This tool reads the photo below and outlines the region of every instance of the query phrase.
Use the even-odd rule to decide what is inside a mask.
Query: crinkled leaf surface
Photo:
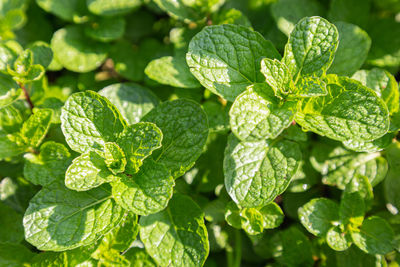
[[[148,89],[140,85],[133,83],[116,83],[108,86],[99,91],[99,94],[105,97],[113,104],[114,104],[128,123],[129,124],[133,124],[139,122],[142,117],[159,104],[159,99]]]
[[[77,192],[66,189],[62,184],[55,183],[50,187],[45,187],[32,199],[25,213],[23,221],[26,240],[41,250],[61,251],[75,248],[80,246],[89,245],[118,225],[122,218],[123,212],[122,208],[116,205],[111,195],[110,188],[105,186],[85,192]]]
[[[125,155],[123,151],[117,144],[112,142],[109,142],[104,144],[104,155],[105,161],[104,161],[109,170],[115,175],[119,173],[121,173],[125,171],[125,167],[127,162]]]
[[[0,73],[0,108],[3,108],[16,101],[21,94],[22,90],[21,89],[15,81],[9,76],[2,73]]]
[[[238,25],[220,25],[206,27],[191,40],[186,58],[188,64],[192,73],[199,81],[202,85],[214,93],[221,96],[227,100],[232,101],[251,84],[259,82],[264,82],[265,78],[260,71],[260,60],[264,57],[280,59],[280,55],[273,46],[271,42],[266,40],[258,33],[246,27]]]
[[[167,207],[168,202],[173,193],[174,180],[167,169],[162,164],[154,162],[153,160],[147,160],[141,168],[139,172],[131,176],[122,176],[112,184],[112,193],[116,202],[125,209],[133,212],[139,215],[149,215],[160,211]]]
[[[261,59],[261,68],[260,70],[265,77],[267,82],[271,87],[274,91],[276,96],[284,95],[291,91],[292,82],[291,80],[291,76],[288,69],[285,64],[281,63],[279,60],[275,59],[274,60],[267,58]]]
[[[330,229],[329,230],[326,235],[327,244],[333,249],[337,251],[343,251],[349,248],[351,244],[351,235],[350,237],[348,233],[343,233],[340,228],[340,226],[335,226]]]
[[[251,141],[277,137],[285,128],[289,127],[293,120],[296,107],[296,103],[291,101],[281,102],[278,98],[274,96],[272,88],[265,83],[252,85],[244,92],[237,97],[232,106],[229,113],[230,117],[230,123],[232,132],[241,140]]]
[[[140,237],[145,246],[146,250],[159,265],[164,266],[172,265],[173,266],[202,266],[207,258],[209,251],[208,235],[204,222],[204,215],[202,211],[193,200],[186,196],[179,194],[174,194],[174,196],[170,201],[167,209],[158,213],[140,217]]]
[[[105,142],[111,142],[115,141],[125,128],[127,124],[118,111],[115,106],[110,103],[106,98],[92,91],[86,91],[84,92],[76,93],[70,96],[62,109],[61,118],[61,126],[66,140],[71,149],[77,152],[82,153],[93,150],[101,150],[103,147]]]
[[[29,49],[33,52],[33,63],[41,65],[45,68],[47,68],[51,62],[53,58],[53,52],[50,47],[47,43],[41,41],[37,41],[31,45]]]
[[[164,164],[171,172],[175,178],[179,177],[192,167],[194,163],[200,155],[206,142],[208,135],[208,124],[207,117],[205,113],[198,104],[193,101],[182,99],[172,101],[164,102],[148,113],[143,119],[143,121],[153,122],[161,129],[163,136],[161,148],[153,153],[153,159],[158,162]]]
[[[290,182],[291,178],[296,172],[302,156],[299,146],[295,143],[287,140],[269,141],[265,140],[254,142],[240,142],[235,136],[230,135],[228,139],[228,144],[225,151],[224,168],[226,190],[234,201],[242,207],[254,207],[263,206],[272,201],[287,188]]]
[[[312,76],[302,76],[304,77],[299,77],[290,95],[290,96],[295,98],[314,97],[327,95],[326,83],[322,80],[316,77]]]
[[[34,109],[34,114],[29,117],[22,125],[20,133],[22,138],[26,144],[30,146],[35,147],[39,146],[42,141],[47,133],[50,127],[52,115],[52,110],[48,109]]]

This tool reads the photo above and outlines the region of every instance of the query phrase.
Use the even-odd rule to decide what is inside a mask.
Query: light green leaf
[[[103,42],[109,42],[118,39],[122,37],[125,31],[125,19],[121,17],[114,17],[110,18],[98,18],[94,21],[87,24],[84,30],[86,35],[95,40]]]
[[[109,47],[107,44],[96,42],[86,37],[81,27],[75,26],[67,26],[56,31],[53,36],[51,42],[51,47],[54,53],[55,59],[63,65],[68,70],[76,72],[88,72],[93,70],[100,66],[106,58]]]
[[[86,247],[81,247],[75,249],[62,252],[52,252],[48,251],[37,254],[35,256],[32,260],[32,267],[38,267],[61,266],[71,266],[82,267],[90,258],[90,250]]]
[[[86,0],[87,8],[88,6],[89,11],[97,15],[104,16],[109,16],[122,15],[128,13],[137,8],[142,4],[142,1],[138,0],[116,0],[112,1],[104,0]]]
[[[343,144],[345,148],[358,152],[374,152],[381,151],[389,146],[392,142],[393,138],[395,138],[396,134],[395,132],[389,132],[381,137],[372,141],[364,141],[352,140],[344,141]]]
[[[360,227],[364,219],[365,211],[365,204],[362,195],[358,192],[344,192],[341,199],[339,210],[339,216],[342,224],[346,225],[349,224],[353,227]]]
[[[295,116],[295,120],[306,130],[312,131],[335,140],[344,141],[352,140],[365,141],[370,141],[378,138],[382,136],[388,131],[389,125],[389,116],[387,108],[384,102],[370,89],[351,79],[344,77],[338,77],[336,82],[328,81],[328,95],[323,97],[313,98],[303,102]]]
[[[28,208],[25,213],[23,221],[25,232],[25,239],[40,250],[62,251],[82,246],[91,244],[118,225],[122,218],[123,210],[112,199],[109,187],[101,187],[85,192],[76,192],[67,189],[62,185],[56,183],[49,187],[43,188],[31,201]]]
[[[284,140],[272,141],[265,140],[254,142],[241,142],[231,134],[228,139],[228,144],[225,151],[224,168],[226,190],[234,201],[242,207],[256,207],[263,206],[274,200],[279,194],[283,193],[289,184],[292,177],[297,170],[301,156],[301,152],[299,146],[293,142]]]
[[[240,210],[236,204],[232,201],[229,201],[225,208],[225,212],[224,216],[227,223],[233,227],[239,229],[241,229],[242,225],[242,219],[240,214]]]
[[[144,163],[139,172],[131,176],[122,176],[112,184],[112,193],[116,202],[125,209],[140,215],[147,215],[155,213],[165,209],[173,193],[173,187],[175,183],[173,178],[168,171],[162,164],[154,162],[153,160],[149,160]]]
[[[182,99],[172,101],[164,102],[148,113],[143,119],[143,121],[153,122],[160,128],[163,134],[162,147],[153,153],[153,159],[158,162],[164,164],[170,170],[172,175],[176,178],[182,175],[191,168],[202,152],[208,136],[208,125],[207,118],[205,113],[198,104],[193,101]]]
[[[151,79],[156,81],[161,84],[169,85],[174,87],[187,88],[196,88],[201,87],[200,83],[196,79],[190,71],[185,59],[179,55],[172,56],[167,56],[156,59],[151,61],[147,66],[145,70],[145,74]]]
[[[22,223],[22,216],[15,211],[11,208],[0,202],[0,225],[3,225],[0,229],[0,243],[14,243],[16,244],[21,242],[24,238],[24,233]],[[1,258],[0,260],[0,266],[1,264]]]
[[[371,40],[367,33],[356,25],[351,24],[343,22],[336,22],[335,24],[338,30],[339,34],[339,45],[332,64],[329,69],[327,73],[334,73],[340,75],[346,76],[350,76],[354,74],[362,65],[366,59],[371,45]]]
[[[104,158],[94,151],[90,151],[81,155],[73,160],[71,165],[68,168],[65,174],[65,184],[67,188],[78,191],[86,191],[99,186],[104,183],[113,181],[115,177],[112,172],[108,169]]]
[[[128,123],[129,124],[133,124],[139,122],[141,118],[147,114],[151,110],[159,104],[159,99],[148,89],[137,84],[133,83],[116,83],[108,86],[99,91],[99,94],[105,97],[113,104],[114,104]]]
[[[250,21],[249,20],[241,11],[234,8],[224,8],[217,13],[213,13],[212,16],[211,21],[212,19],[213,24],[217,25],[226,24],[231,24],[242,25],[247,27],[251,27],[252,26]]]
[[[335,225],[339,220],[339,207],[337,203],[329,199],[325,198],[315,198],[303,205],[298,211],[300,221],[305,228],[311,233],[317,236],[324,236],[328,232],[331,227]]]
[[[127,160],[123,151],[117,144],[112,142],[109,142],[104,144],[104,161],[109,170],[115,175],[116,175],[125,171],[126,163],[127,165]]]
[[[22,90],[19,86],[10,76],[0,73],[0,108],[3,108],[9,105],[18,99],[22,92]]]
[[[28,146],[36,147],[39,146],[42,141],[47,133],[50,127],[52,114],[52,110],[48,109],[34,109],[34,114],[29,117],[28,120],[23,123],[20,133],[23,140]]]
[[[264,57],[280,59],[280,55],[273,46],[271,42],[266,40],[258,33],[248,28],[238,25],[220,25],[206,27],[191,40],[186,58],[188,64],[192,73],[199,81],[206,88],[229,101],[233,101],[237,95],[244,91],[246,87],[254,83],[261,83],[265,81],[265,77],[260,71],[261,67],[260,60]]]
[[[240,215],[242,220],[241,225],[244,230],[250,235],[254,235],[262,233],[264,227],[264,223],[263,216],[257,209],[253,208],[245,208],[241,210],[240,211]]]
[[[351,237],[347,234],[342,232],[339,226],[335,226],[330,229],[327,233],[326,238],[327,244],[333,249],[337,251],[343,251],[349,248],[351,244]]]
[[[23,143],[22,138],[18,135],[12,134],[8,134],[3,131],[0,131],[0,159],[3,160],[5,159],[14,157],[19,155],[23,153],[27,148]]]
[[[265,206],[260,209],[259,210],[263,217],[264,224],[263,225],[264,229],[271,229],[276,228],[282,223],[284,218],[284,214],[281,208],[275,202],[271,202]]]
[[[101,150],[103,147],[105,142],[114,142],[123,131],[127,125],[127,124],[118,111],[115,106],[110,103],[106,98],[92,91],[86,91],[73,94],[67,100],[62,110],[61,117],[61,127],[68,145],[76,152],[83,153],[94,150]]]
[[[142,164],[144,159],[151,155],[153,151],[161,147],[161,143],[163,139],[163,135],[161,131],[155,124],[147,122],[140,122],[135,124],[128,126],[121,134],[116,142],[118,143],[124,152],[127,160],[127,165],[126,169],[131,174],[136,173],[139,169]]]
[[[14,244],[0,243],[0,266],[14,267],[29,266],[30,263],[35,254],[32,252],[25,246],[21,244]]]
[[[159,265],[164,266],[172,265],[173,266],[203,266],[204,263],[209,253],[209,247],[207,230],[204,224],[204,214],[197,204],[188,197],[180,194],[174,194],[174,196],[170,201],[167,209],[158,213],[140,217],[140,237],[145,246],[146,250]]]
[[[299,78],[295,85],[293,90],[290,95],[290,97],[300,98],[309,97],[314,97],[327,95],[326,83],[322,80],[316,77],[312,76],[302,76],[304,77],[299,77]]]
[[[136,247],[132,247],[134,248],[131,248],[124,254],[125,258],[126,258],[130,261],[131,267],[157,267],[157,266],[153,260],[145,250],[145,249],[140,248]]]
[[[24,177],[35,185],[39,185],[46,186],[56,181],[64,181],[65,173],[68,167],[71,163],[71,155],[67,148],[63,145],[59,143],[52,141],[48,141],[41,145],[39,154],[29,153],[25,154]]]
[[[374,196],[373,193],[373,189],[368,177],[359,174],[355,174],[349,183],[347,184],[344,192],[347,193],[352,193],[357,192],[361,197],[362,198],[365,205],[366,211],[372,205]]]
[[[276,138],[285,128],[289,127],[293,120],[296,107],[296,102],[288,101],[283,102],[274,96],[272,88],[265,83],[261,84],[256,84],[251,86],[244,92],[237,97],[232,106],[229,113],[230,117],[230,123],[232,132],[241,140],[253,141],[271,138]]]
[[[47,43],[41,41],[37,41],[31,45],[29,49],[33,52],[33,63],[42,65],[46,69],[50,64],[53,58],[53,53],[50,47]]]
[[[332,63],[338,44],[338,32],[335,26],[324,19],[320,17],[307,17],[300,20],[290,34],[288,42],[285,47],[283,62],[288,68],[291,75],[296,80],[299,75],[312,75],[314,74],[319,76],[327,70]]]
[[[392,229],[388,223],[383,219],[376,216],[365,219],[359,231],[351,233],[353,241],[358,247],[366,253],[371,254],[386,254],[393,250],[394,234]]]
[[[289,36],[289,35],[295,27],[295,24],[301,19],[308,16],[314,16],[323,14],[323,8],[321,4],[317,1],[313,0],[279,0],[272,4],[271,8],[271,12],[274,19],[278,27],[285,35]]]
[[[388,206],[393,214],[397,214],[400,209],[400,194],[398,193],[400,189],[400,181],[399,177],[400,169],[400,143],[397,141],[387,148],[386,155],[390,167],[386,178],[384,181],[385,198]]]
[[[65,0],[61,1],[55,0],[36,0],[36,2],[40,7],[46,11],[51,13],[65,20],[70,21],[74,21],[79,22],[79,20],[85,20],[84,15],[86,10],[85,1],[79,0]]]
[[[2,56],[2,58],[0,60],[0,70],[2,71],[6,71],[7,69],[7,65],[11,65],[13,62],[18,56],[19,52],[21,52],[23,50],[17,42],[16,46],[20,48],[20,51],[16,51],[13,47],[15,41],[8,41],[0,44],[0,52]]]
[[[267,82],[271,87],[274,91],[276,96],[287,95],[292,89],[292,82],[290,74],[288,69],[285,64],[281,63],[280,61],[276,59],[272,60],[268,58],[261,59],[261,67],[260,71],[265,77]]]

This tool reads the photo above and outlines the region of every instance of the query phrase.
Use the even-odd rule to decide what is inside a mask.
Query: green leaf
[[[81,27],[75,26],[67,26],[67,27],[60,29],[54,33],[51,42],[51,47],[54,53],[54,57],[59,62],[68,70],[76,72],[89,72],[99,67],[106,58],[109,47],[107,44],[96,42],[86,37]]]
[[[336,224],[339,220],[339,207],[337,203],[329,199],[325,198],[315,198],[303,205],[298,211],[300,221],[305,228],[311,233],[317,236],[325,236],[329,229]]]
[[[328,81],[328,95],[303,101],[298,111],[295,116],[295,120],[306,130],[312,131],[335,140],[344,141],[352,140],[365,141],[370,141],[378,138],[382,136],[388,131],[389,125],[389,116],[387,108],[384,102],[370,89],[351,79],[344,77],[340,77],[335,81]]]
[[[111,1],[105,0],[86,0],[87,8],[88,6],[89,11],[97,15],[102,16],[109,16],[122,15],[128,13],[137,8],[141,5],[142,1],[138,0],[116,0],[109,2]]]
[[[229,201],[225,208],[225,212],[224,216],[227,223],[233,227],[239,229],[241,229],[242,225],[242,219],[240,214],[240,210],[238,206],[232,201]]]
[[[56,183],[49,187],[43,188],[31,201],[28,208],[25,213],[23,221],[25,232],[25,239],[40,250],[62,251],[75,248],[80,246],[89,245],[118,225],[122,218],[123,211],[112,199],[109,187],[101,187],[85,192],[76,192],[67,189],[62,185]]]
[[[32,260],[32,267],[38,267],[59,266],[81,266],[85,263],[87,263],[90,258],[90,250],[85,247],[81,247],[79,248],[62,252],[43,252],[35,255]]]
[[[158,162],[164,164],[170,170],[173,177],[176,178],[182,175],[191,168],[202,152],[208,136],[208,126],[207,117],[205,113],[198,104],[193,101],[182,99],[172,101],[164,102],[148,113],[143,119],[143,121],[153,122],[160,128],[163,134],[162,147],[153,153],[153,159]]]
[[[71,165],[68,168],[65,174],[65,185],[70,189],[78,191],[86,191],[99,186],[104,183],[110,182],[114,180],[115,178],[114,174],[109,170],[105,162],[104,158],[94,151],[90,151],[81,155],[73,160]]]
[[[19,86],[10,76],[0,73],[0,108],[3,108],[9,105],[18,99],[22,92],[22,90]]]
[[[400,142],[395,142],[390,146],[389,146],[386,153],[390,168],[386,178],[384,181],[384,187],[385,197],[387,204],[387,206],[393,214],[397,214],[400,209],[400,196],[398,193],[400,189],[400,181],[399,177],[400,165]]]
[[[48,141],[41,145],[39,154],[29,153],[25,154],[24,177],[35,185],[39,185],[46,186],[56,181],[64,181],[65,173],[68,167],[71,163],[71,155],[67,148],[63,145],[59,143],[52,141]]]
[[[158,213],[140,217],[140,238],[144,243],[146,250],[157,263],[162,266],[172,265],[175,266],[202,266],[207,258],[209,251],[208,235],[204,222],[204,214],[194,201],[188,197],[180,194],[174,194],[174,196],[170,201],[167,209]]]
[[[53,58],[53,53],[50,47],[47,43],[41,41],[37,41],[31,45],[29,49],[33,52],[33,63],[42,65],[46,69],[50,64]]]
[[[213,24],[217,25],[226,24],[233,24],[240,25],[248,27],[252,26],[250,21],[249,20],[240,10],[233,8],[224,8],[217,13],[213,13],[212,16],[211,21],[212,19]]]
[[[145,249],[140,248],[136,247],[132,247],[134,248],[131,248],[124,254],[125,258],[126,258],[130,261],[131,267],[155,267],[157,266],[153,260],[145,250]]]
[[[99,91],[99,94],[105,97],[113,104],[114,104],[124,118],[129,124],[133,124],[139,122],[141,118],[147,114],[147,113],[160,103],[159,99],[148,89],[137,84],[133,83],[116,83],[108,86]]]
[[[314,97],[327,95],[326,83],[322,80],[316,77],[312,76],[304,76],[299,78],[294,87],[294,88],[293,92],[289,95],[292,97],[299,98],[310,97]]]
[[[127,161],[127,166],[126,168],[128,172],[136,173],[139,169],[145,159],[153,153],[153,151],[161,147],[161,143],[163,139],[163,135],[161,131],[155,124],[147,122],[140,122],[135,124],[128,126],[121,134],[118,138],[117,142],[123,150],[125,154]]]
[[[291,101],[281,102],[278,98],[274,96],[271,87],[264,83],[262,84],[255,84],[251,86],[244,92],[237,97],[232,106],[229,113],[230,117],[230,123],[232,132],[241,140],[251,141],[276,138],[285,128],[289,127],[293,120],[296,107],[296,103]]]
[[[301,19],[308,16],[322,15],[323,11],[323,7],[318,1],[312,0],[279,0],[272,4],[271,8],[271,12],[274,19],[278,27],[285,35],[289,36],[289,35],[295,27],[295,24]]]
[[[388,223],[383,219],[377,216],[373,216],[366,219],[363,223],[358,232],[353,232],[351,233],[353,241],[360,249],[369,254],[386,254],[393,250],[394,233],[392,229]]]
[[[13,61],[17,58],[19,53],[22,51],[22,47],[20,47],[20,45],[14,41],[6,41],[8,42],[1,43],[0,46],[0,52],[2,56],[0,60],[0,70],[3,71],[7,71],[7,65],[12,65]],[[18,50],[20,51],[15,51],[17,50],[13,48],[13,45],[15,45],[19,48]]]
[[[192,73],[199,81],[206,88],[229,101],[232,101],[251,84],[264,82],[265,78],[260,71],[261,67],[260,60],[264,57],[280,59],[280,56],[270,41],[266,41],[260,34],[246,27],[238,25],[219,25],[206,27],[191,40],[186,58],[188,64]]]
[[[15,211],[11,208],[0,202],[0,224],[2,226],[0,230],[0,243],[14,243],[16,244],[21,242],[24,238],[24,233],[22,223],[22,216]],[[0,260],[0,266],[1,264],[1,258]]]
[[[312,75],[314,74],[319,76],[327,70],[332,63],[338,44],[338,32],[335,26],[324,19],[320,17],[307,17],[300,20],[290,34],[288,42],[285,48],[284,56],[282,60],[289,70],[291,76],[296,78],[300,75]]]
[[[115,175],[116,175],[125,171],[126,163],[127,165],[127,160],[123,151],[117,144],[112,142],[109,142],[104,144],[104,153],[105,163],[109,170]]]
[[[261,67],[260,71],[265,77],[267,82],[271,87],[274,91],[276,96],[286,95],[291,91],[292,87],[292,82],[289,70],[288,69],[285,64],[281,63],[279,60],[275,59],[274,60],[267,58],[261,59]]]
[[[34,109],[34,114],[29,117],[28,120],[23,123],[20,133],[23,140],[28,146],[36,147],[39,146],[42,141],[46,135],[50,127],[52,114],[52,110],[48,109]]]
[[[125,31],[125,19],[121,17],[114,17],[110,18],[97,18],[95,21],[88,23],[84,29],[86,35],[95,40],[103,42],[109,42],[118,39],[122,37]]]
[[[393,138],[395,138],[396,133],[390,132],[381,137],[372,141],[364,141],[352,140],[344,141],[343,144],[345,148],[358,152],[376,152],[381,151],[389,146],[392,142]]]
[[[333,0],[330,4],[330,8],[328,14],[328,19],[334,21],[342,21],[352,23],[357,25],[361,27],[366,27],[369,19],[371,7],[371,2],[373,1],[367,0]]]
[[[283,140],[271,141],[265,140],[254,142],[241,142],[231,134],[228,139],[228,144],[225,151],[224,168],[226,190],[234,201],[242,207],[255,207],[264,206],[275,199],[279,194],[283,193],[289,184],[292,177],[297,170],[301,156],[301,152],[299,146],[294,142]]]
[[[259,210],[260,212],[263,216],[264,223],[263,225],[264,229],[271,229],[276,228],[282,223],[284,218],[284,214],[280,207],[275,202],[271,202]]]
[[[172,196],[173,192],[174,180],[167,169],[162,164],[154,162],[153,160],[149,160],[144,163],[139,172],[131,176],[122,176],[112,184],[112,193],[116,202],[125,209],[140,215],[147,215],[159,212],[167,207],[168,202]]]
[[[101,150],[106,142],[115,142],[118,137],[123,131],[127,125],[127,124],[118,111],[115,106],[110,103],[106,98],[92,91],[86,91],[73,94],[67,100],[62,110],[61,117],[61,126],[66,140],[71,149],[77,152],[82,153],[94,150]]]
[[[359,174],[355,174],[349,183],[347,184],[344,192],[347,193],[359,193],[362,199],[365,204],[366,211],[372,205],[374,196],[373,193],[373,189],[368,177]]]
[[[254,235],[262,233],[264,227],[264,223],[263,216],[257,209],[253,208],[245,208],[241,210],[240,211],[240,215],[242,220],[241,225],[244,230],[250,235]]]
[[[77,0],[67,0],[63,1],[53,0],[36,0],[36,2],[40,7],[46,11],[55,15],[65,20],[70,21],[74,21],[79,22],[79,20],[85,19],[84,17],[86,9],[85,1]]]
[[[11,158],[19,155],[23,153],[24,153],[27,148],[23,143],[22,138],[18,135],[12,134],[8,134],[2,131],[0,131],[0,159],[2,160]]]
[[[371,40],[367,33],[356,25],[351,24],[343,22],[336,22],[335,24],[338,30],[339,34],[339,45],[332,64],[329,69],[327,73],[334,73],[340,75],[346,76],[350,76],[354,74],[362,65],[366,59],[371,45]]]
[[[337,251],[343,251],[349,248],[351,244],[351,237],[341,231],[340,226],[337,226],[330,228],[326,235],[326,240],[329,247]]]
[[[156,59],[151,61],[147,66],[145,70],[145,74],[151,79],[156,81],[161,84],[169,85],[174,87],[187,88],[196,88],[201,87],[200,83],[196,79],[191,73],[184,57],[181,57],[179,54],[174,56],[167,56]]]
[[[209,124],[209,129],[210,133],[216,132],[221,133],[226,133],[229,129],[229,108],[215,101],[210,100],[203,103],[202,106],[207,116]]]
[[[27,49],[22,52],[16,59],[13,63],[12,68],[11,65],[7,67],[8,72],[12,71],[11,75],[19,75],[27,73],[33,63],[33,52],[29,49]]]
[[[26,246],[19,244],[14,244],[0,243],[0,265],[3,266],[12,267],[29,266],[30,263],[35,254],[29,250]]]
[[[346,225],[349,224],[353,227],[358,227],[362,225],[364,219],[365,211],[365,204],[362,195],[358,192],[344,192],[341,199],[339,210],[339,216],[342,224]]]

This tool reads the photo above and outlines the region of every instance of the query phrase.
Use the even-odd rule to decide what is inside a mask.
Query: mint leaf
[[[145,70],[145,74],[151,79],[156,81],[161,84],[169,85],[174,87],[187,88],[196,88],[201,87],[200,83],[196,79],[191,73],[184,57],[181,57],[179,54],[174,56],[167,56],[152,60],[147,66]]]
[[[327,73],[334,73],[340,75],[346,76],[350,76],[354,74],[362,65],[366,59],[371,45],[371,40],[367,33],[362,29],[355,25],[343,22],[336,22],[335,24],[338,30],[339,34],[339,45],[335,55],[335,57]]]
[[[202,152],[208,136],[208,126],[207,117],[205,113],[198,104],[193,101],[182,99],[172,101],[164,102],[148,113],[143,119],[143,121],[153,122],[160,128],[163,134],[162,147],[153,153],[153,159],[158,162],[164,164],[170,170],[173,177],[176,178],[182,175],[191,168]]]
[[[28,208],[25,213],[23,221],[25,232],[25,237],[27,241],[41,250],[61,251],[75,248],[80,246],[89,245],[118,225],[122,218],[123,210],[112,200],[109,187],[101,187],[85,192],[76,192],[67,189],[62,185],[56,183],[49,187],[43,188],[31,201]]]
[[[127,160],[124,153],[120,147],[115,143],[111,142],[109,142],[104,144],[104,155],[105,161],[104,161],[109,170],[115,175],[116,175],[125,171],[125,167],[127,163]]]
[[[320,79],[313,76],[304,76],[299,78],[294,87],[293,92],[291,92],[290,97],[302,98],[307,97],[311,97],[322,96],[327,95],[326,83]]]
[[[109,42],[118,39],[122,37],[125,31],[126,24],[124,18],[120,17],[114,17],[110,18],[97,18],[95,21],[88,23],[84,29],[85,34],[91,38],[98,41],[103,42]]]
[[[102,150],[105,142],[114,142],[123,131],[127,125],[125,121],[114,106],[107,99],[92,91],[86,91],[73,94],[67,100],[62,110],[61,117],[61,127],[67,142],[71,149],[77,152],[82,153],[93,150]]]
[[[339,208],[336,202],[326,198],[317,198],[313,199],[301,207],[298,211],[300,221],[305,228],[311,233],[317,236],[325,236],[331,227],[335,225],[335,223],[339,221]]]
[[[124,152],[127,160],[127,166],[126,168],[128,172],[137,172],[142,164],[144,159],[151,155],[153,151],[161,147],[161,143],[163,139],[163,135],[161,131],[155,124],[147,122],[140,122],[129,126],[121,133],[116,142],[118,143]]]
[[[34,64],[38,64],[44,66],[42,67],[47,68],[50,64],[53,58],[53,53],[50,47],[47,43],[41,41],[37,41],[31,45],[29,49],[33,52],[33,60]]]
[[[229,101],[232,101],[251,84],[264,82],[265,78],[260,71],[260,60],[264,57],[280,59],[280,56],[270,41],[266,41],[260,34],[248,28],[238,25],[220,25],[206,27],[191,40],[188,52],[186,56],[187,63],[191,71],[201,84],[212,92],[224,98]]]
[[[376,152],[381,151],[386,148],[391,144],[394,137],[395,137],[395,133],[390,133],[390,132],[379,138],[372,141],[365,141],[352,140],[344,141],[343,144],[345,147],[351,150],[358,152]]]
[[[338,44],[338,32],[335,26],[324,19],[320,17],[307,17],[300,20],[290,34],[288,42],[285,48],[284,56],[282,60],[289,70],[292,76],[296,79],[300,75],[312,75],[314,74],[319,76],[327,70],[332,63]]]
[[[67,188],[72,189],[78,191],[85,191],[100,186],[101,184],[113,181],[115,178],[114,174],[109,170],[105,162],[104,158],[94,151],[90,151],[81,155],[73,160],[71,165],[68,168],[65,174],[65,184]]]
[[[57,1],[59,0],[36,0],[36,2],[40,7],[46,11],[51,13],[65,20],[70,21],[74,21],[78,22],[82,19],[86,12],[85,1],[75,0]]]
[[[111,2],[106,0],[86,0],[87,8],[88,6],[89,11],[97,15],[102,16],[111,16],[122,15],[132,11],[133,10],[137,8],[141,5],[141,1],[137,0],[115,0]]]
[[[344,141],[352,140],[365,141],[370,141],[378,138],[384,135],[387,131],[389,127],[389,115],[385,103],[370,89],[363,86],[354,80],[340,76],[336,81],[328,81],[328,95],[303,101],[298,111],[295,116],[295,120],[306,130],[312,131],[335,140]]]
[[[281,63],[280,61],[276,59],[272,60],[268,58],[261,59],[261,67],[260,71],[265,77],[267,83],[271,86],[274,91],[276,96],[287,95],[291,90],[293,85],[289,71],[285,64]]]
[[[337,251],[343,251],[349,248],[351,244],[351,237],[347,233],[343,233],[340,228],[340,226],[334,226],[327,232],[326,239],[328,246]]]
[[[113,104],[114,104],[124,118],[129,124],[133,124],[139,122],[142,117],[160,103],[159,99],[148,89],[137,84],[133,83],[116,83],[108,86],[99,91],[99,94],[105,97]]]
[[[373,193],[373,189],[368,177],[359,174],[355,174],[353,178],[351,180],[346,186],[344,193],[355,193],[355,192],[361,196],[365,205],[366,211],[372,205],[374,196]]]
[[[0,159],[2,160],[11,158],[19,155],[23,153],[27,148],[23,143],[20,136],[18,135],[12,134],[8,134],[2,131],[0,131]]]
[[[158,213],[140,217],[140,238],[144,243],[146,250],[159,265],[190,266],[202,266],[207,258],[209,251],[208,237],[206,228],[204,224],[204,214],[194,201],[188,197],[180,194],[174,194],[174,196],[170,201],[167,209]]]
[[[0,243],[0,265],[4,266],[13,267],[17,267],[27,265],[29,265],[31,261],[35,254],[32,252],[25,246],[21,244],[14,244]]]
[[[59,143],[52,141],[47,141],[41,145],[39,154],[29,153],[25,154],[24,177],[35,185],[39,185],[46,186],[56,181],[63,181],[65,176],[66,171],[71,162],[71,155],[67,148],[63,145]]]
[[[35,255],[32,260],[32,267],[60,266],[64,265],[71,266],[80,266],[84,264],[89,262],[90,256],[90,250],[84,247],[74,249],[62,252],[51,252],[49,251],[40,253]]]
[[[140,171],[132,176],[121,176],[119,179],[112,183],[112,193],[115,200],[121,207],[134,213],[140,215],[149,215],[160,211],[166,208],[169,200],[172,196],[173,192],[174,180],[167,169],[161,164],[148,159],[140,169]]]
[[[85,36],[82,28],[77,26],[67,26],[66,28],[62,28],[55,32],[51,41],[51,47],[54,53],[55,59],[63,65],[68,70],[76,72],[88,72],[93,70],[100,66],[106,58],[109,47],[105,44],[96,42],[86,37]]]
[[[277,227],[282,223],[284,218],[284,214],[281,208],[275,202],[271,202],[265,206],[260,209],[260,211],[263,216],[264,222],[264,226],[263,224],[264,229],[272,229]]]
[[[256,84],[251,86],[244,92],[237,97],[232,106],[229,113],[230,117],[230,123],[232,132],[241,140],[253,141],[254,140],[260,140],[270,138],[276,138],[285,128],[289,127],[293,120],[296,107],[296,103],[291,101],[283,102],[273,95],[271,88],[265,83],[261,84]]]
[[[51,123],[52,113],[51,109],[34,109],[34,114],[29,117],[22,125],[20,133],[23,140],[28,146],[36,147],[40,145],[48,131]]]
[[[0,108],[3,108],[9,105],[18,99],[22,92],[22,90],[19,86],[10,76],[0,73]]]
[[[132,267],[155,267],[157,266],[153,260],[145,250],[145,249],[140,248],[136,247],[133,247],[128,250],[124,255],[130,262]]]
[[[339,214],[341,223],[346,225],[350,224],[354,227],[360,227],[364,219],[365,211],[366,211],[365,204],[363,198],[361,194],[357,192],[344,192],[341,199],[339,210]]]
[[[24,238],[24,233],[21,221],[22,221],[22,216],[15,211],[11,208],[0,202],[0,224],[3,226],[0,230],[0,243],[14,243],[16,244],[21,242]],[[1,258],[0,263],[1,265]]]
[[[283,193],[289,184],[292,177],[297,170],[301,156],[301,152],[299,146],[293,142],[284,140],[270,141],[266,140],[254,142],[241,142],[231,134],[228,139],[228,144],[225,151],[224,168],[226,190],[233,200],[242,207],[254,207],[263,206],[274,200],[279,194]]]
[[[394,233],[392,229],[388,223],[383,219],[376,216],[365,219],[359,231],[350,233],[354,242],[360,249],[369,254],[386,254],[393,250]]]

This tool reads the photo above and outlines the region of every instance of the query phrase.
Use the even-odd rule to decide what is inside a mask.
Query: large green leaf
[[[162,266],[202,266],[207,258],[209,251],[208,235],[204,222],[204,215],[202,211],[193,200],[186,196],[179,194],[174,194],[174,196],[170,201],[167,209],[158,213],[140,217],[140,237],[144,244],[147,251],[157,263]]]
[[[179,99],[173,101],[165,102],[161,104],[148,113],[143,119],[143,121],[153,122],[160,128],[163,134],[162,147],[153,153],[153,159],[158,162],[164,164],[171,172],[175,179],[179,177],[192,167],[195,162],[202,152],[208,136],[208,126],[207,117],[205,113],[198,104],[192,101],[183,99]]]
[[[45,187],[32,199],[25,213],[23,221],[25,232],[25,239],[40,250],[62,251],[85,245],[89,245],[118,225],[122,218],[123,212],[122,208],[116,205],[111,195],[110,188],[105,186],[85,192],[77,192],[66,189],[62,184],[55,183],[50,187]]]
[[[240,142],[235,136],[230,135],[228,139],[228,145],[225,151],[224,168],[226,190],[234,201],[242,207],[255,207],[264,206],[275,199],[279,194],[283,193],[289,184],[292,176],[295,174],[302,156],[299,146],[295,143],[290,141],[284,140],[271,141],[265,140],[254,142]]]
[[[110,103],[106,98],[92,91],[86,91],[84,92],[76,93],[70,96],[62,109],[61,118],[61,126],[66,140],[71,149],[80,153],[84,153],[93,150],[102,150],[105,142],[114,142],[123,131],[127,125],[127,124],[118,111],[115,106]]]
[[[264,82],[265,78],[260,71],[261,66],[260,62],[263,57],[274,58],[280,58],[280,56],[270,41],[266,41],[260,34],[246,27],[238,25],[219,25],[206,27],[191,40],[186,58],[188,64],[192,73],[200,82],[205,87],[214,93],[221,96],[227,100],[232,101],[251,84],[259,82]]]
[[[26,246],[19,244],[14,244],[0,243],[0,266],[15,267],[25,266],[29,266],[30,263],[35,254],[29,250]]]

